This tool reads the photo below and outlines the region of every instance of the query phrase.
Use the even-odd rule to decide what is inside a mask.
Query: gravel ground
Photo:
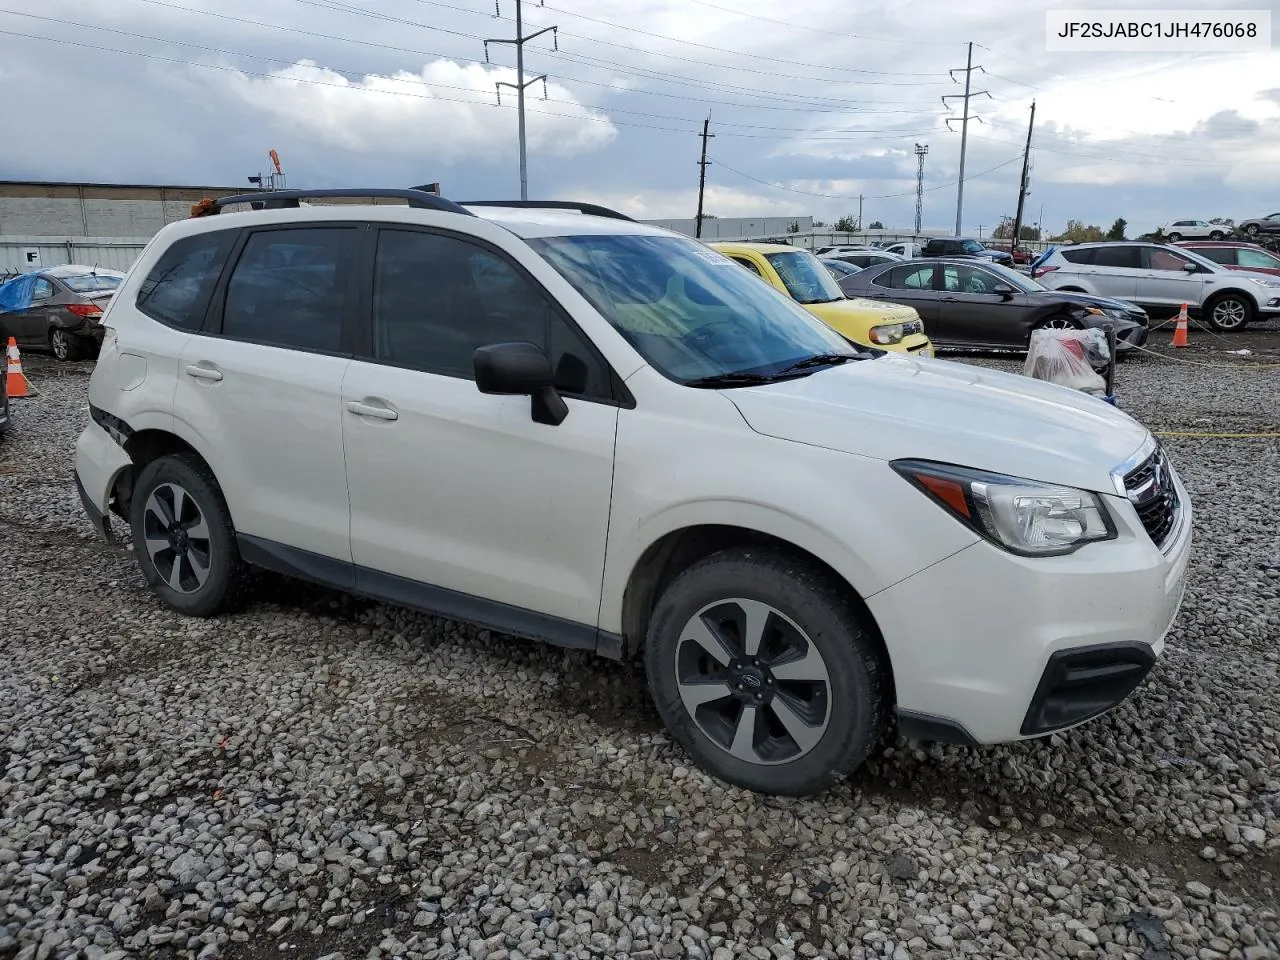
[[[93,540],[70,481],[73,441],[85,418],[88,363],[58,366],[31,353],[23,360],[40,396],[15,403],[16,424],[0,446],[0,625],[7,667],[0,676],[0,958],[553,957],[709,958],[878,957],[1280,958],[1280,567],[1273,508],[1280,458],[1276,439],[1168,438],[1170,449],[1197,502],[1197,540],[1187,598],[1162,661],[1138,695],[1107,717],[1050,740],[977,750],[897,743],[845,784],[818,798],[786,802],[725,788],[694,769],[661,731],[639,669],[520,641],[267,576],[245,613],[213,621],[185,620],[164,610],[144,589],[130,556]],[[1280,363],[1280,333],[1273,328],[1226,340],[1196,331],[1177,363],[1146,356],[1120,366],[1119,401],[1156,430],[1178,432],[1280,431],[1279,371],[1245,364]],[[1015,368],[1011,361],[970,357],[969,363]]]

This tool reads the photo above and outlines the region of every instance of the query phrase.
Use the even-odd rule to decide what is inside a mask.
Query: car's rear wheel
[[[1176,232],[1172,232],[1168,235],[1168,239],[1172,242],[1177,242],[1182,239],[1182,235]]]
[[[1244,295],[1236,293],[1227,293],[1214,298],[1206,304],[1204,311],[1212,327],[1218,331],[1229,332],[1242,330],[1253,320],[1254,306]]]
[[[1259,234],[1260,230],[1259,226],[1256,224],[1250,224],[1245,228],[1245,232],[1251,237],[1255,237]]]
[[[757,548],[734,548],[712,555],[681,573],[661,595],[652,618],[645,651],[648,680],[657,708],[671,734],[706,771],[723,780],[764,793],[801,796],[821,791],[862,764],[887,728],[889,670],[843,585],[805,559]]]
[[[81,358],[84,353],[84,346],[80,339],[74,335],[58,327],[52,327],[49,332],[49,343],[51,351],[56,358],[61,361],[73,361]]]
[[[240,601],[247,576],[246,567],[239,555],[228,510],[218,484],[207,466],[195,456],[179,454],[157,458],[143,469],[134,486],[131,507],[132,546],[145,581],[161,600],[176,611],[192,616],[206,617],[230,610]]]

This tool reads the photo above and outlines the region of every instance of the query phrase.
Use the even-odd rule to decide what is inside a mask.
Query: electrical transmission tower
[[[992,97],[987,91],[971,91],[971,79],[973,70],[986,71],[981,65],[975,67],[972,63],[972,54],[974,45],[971,41],[968,45],[967,64],[965,68],[954,68],[948,72],[954,82],[956,72],[965,72],[965,90],[963,96],[964,105],[962,118],[960,118],[962,134],[959,169],[955,234],[959,236],[962,232],[962,218],[965,165],[967,145],[967,126],[971,118],[983,122],[980,117],[970,117],[970,101],[972,97],[981,96]],[[941,98],[945,106],[950,107],[948,100],[959,99],[961,95],[948,95]],[[947,118],[946,123],[956,122],[956,118]]]
[[[927,144],[915,144],[915,150],[918,160],[915,217],[915,234],[919,236],[921,228],[925,158],[928,153],[929,148]]]
[[[526,36],[523,31],[522,10],[522,0],[515,0],[516,16],[516,37],[512,39],[487,39],[483,41],[487,63],[489,61],[489,44],[512,44],[516,50],[516,63],[517,83],[501,81],[495,84],[499,106],[501,102],[501,87],[510,87],[517,90],[520,182],[522,201],[528,199],[526,150],[525,89],[541,80],[543,84],[543,99],[546,99],[546,76],[542,75],[525,80],[523,54],[524,44],[533,39],[548,32],[553,34],[554,49],[558,50],[558,34],[556,26],[549,26]],[[495,16],[501,15],[497,0],[495,0]]]

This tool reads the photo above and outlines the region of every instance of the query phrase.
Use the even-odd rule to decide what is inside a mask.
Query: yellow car
[[[821,262],[811,253],[800,248],[782,244],[715,242],[709,246],[740,264],[780,291],[790,296],[809,311],[845,337],[863,345],[919,356],[934,357],[934,347],[924,332],[924,325],[913,307],[862,299],[846,298]]]

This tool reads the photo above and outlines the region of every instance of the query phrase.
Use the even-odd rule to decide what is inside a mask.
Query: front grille
[[[1158,448],[1153,454],[1124,477],[1124,485],[1128,498],[1133,505],[1144,528],[1156,546],[1163,549],[1174,530],[1180,506],[1171,468],[1162,448]]]

